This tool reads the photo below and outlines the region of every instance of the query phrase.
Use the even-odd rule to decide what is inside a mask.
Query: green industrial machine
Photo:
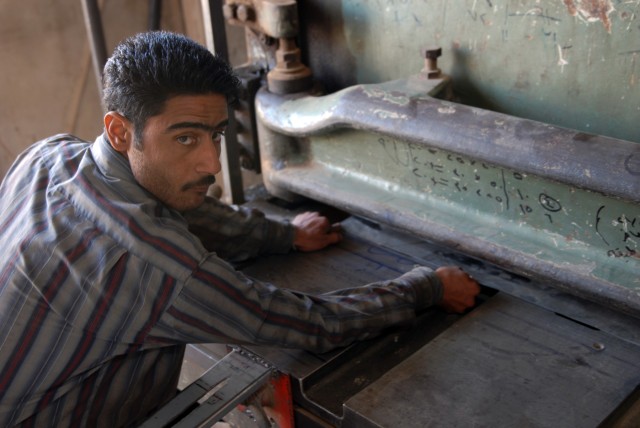
[[[239,408],[227,421],[240,426],[288,426],[270,412],[276,399],[256,393],[259,384],[276,372],[290,384],[291,419],[300,427],[640,427],[640,38],[640,0],[211,0],[201,2],[210,10],[215,51],[225,55],[224,22],[245,27],[248,63],[237,69],[243,83],[242,97],[232,116],[226,139],[225,186],[231,202],[252,204],[273,216],[286,217],[310,207],[337,217],[344,224],[345,241],[323,252],[271,257],[240,266],[246,274],[303,292],[317,293],[392,278],[416,265],[460,264],[484,286],[476,309],[457,317],[434,308],[420,314],[415,326],[323,355],[293,350],[251,347],[235,351],[186,392],[193,401],[178,400],[159,412],[148,426],[172,426],[176,414],[195,406],[199,422],[216,418],[244,399],[252,405]],[[239,167],[256,172],[267,191],[250,198]],[[191,347],[206,355],[207,345]]]
[[[450,325],[429,313],[417,331],[396,342],[384,339],[327,359],[289,352],[253,349],[292,377],[300,425],[349,427],[428,426],[633,426],[640,417],[640,366],[635,361],[640,350],[640,132],[640,93],[636,63],[640,48],[640,2],[588,1],[422,1],[414,0],[270,1],[226,0],[223,8],[228,22],[245,26],[250,64],[240,70],[246,81],[259,82],[245,99],[253,114],[239,113],[238,142],[262,176],[269,194],[294,205],[317,201],[347,214],[347,236],[366,248],[345,246],[364,260],[362,266],[345,255],[325,255],[331,272],[347,279],[373,261],[388,269],[412,263],[462,263],[486,287],[487,297],[477,310]],[[304,273],[310,267],[291,257],[248,266],[247,273],[296,287],[296,271],[305,291],[320,292],[335,285],[326,275],[311,285]],[[287,274],[279,275],[271,270],[280,263]],[[287,16],[287,24],[278,25],[277,17]],[[415,339],[426,332],[427,341]]]

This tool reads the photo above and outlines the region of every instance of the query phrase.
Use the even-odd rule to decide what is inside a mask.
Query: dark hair
[[[235,102],[239,85],[239,81],[228,64],[199,44],[183,35],[162,31],[139,33],[125,40],[118,45],[105,65],[103,76],[103,105],[110,111],[116,111],[134,123],[136,141],[141,141],[143,128],[149,117],[162,113],[167,100],[178,95],[195,95],[215,93],[224,95],[229,103]]]

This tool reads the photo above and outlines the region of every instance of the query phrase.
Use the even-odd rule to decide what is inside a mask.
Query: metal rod
[[[101,17],[101,13],[96,0],[82,0],[83,13],[91,50],[93,65],[100,98],[102,99],[102,75],[104,66],[107,60],[107,53],[103,27]]]
[[[242,178],[240,164],[239,145],[237,139],[237,130],[235,116],[233,107],[229,106],[228,111],[229,122],[225,136],[225,142],[222,160],[224,196],[228,203],[238,204],[244,202],[244,196]],[[228,62],[228,52],[224,18],[222,10],[223,3],[222,0],[201,0],[201,6],[203,14],[205,29],[205,34],[208,49],[221,58]]]
[[[149,31],[155,31],[160,29],[160,26],[162,14],[162,0],[149,0],[148,26]]]

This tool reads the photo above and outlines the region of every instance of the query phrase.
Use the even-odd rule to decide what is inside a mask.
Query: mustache
[[[215,176],[211,175],[205,177],[200,180],[193,182],[188,183],[183,186],[182,190],[187,190],[194,187],[209,186],[215,183],[216,181]]]

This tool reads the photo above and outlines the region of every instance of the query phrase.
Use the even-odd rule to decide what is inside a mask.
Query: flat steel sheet
[[[640,382],[640,347],[577,323],[500,292],[361,392],[346,402],[344,427],[494,427],[507,426],[530,427],[597,427]]]

